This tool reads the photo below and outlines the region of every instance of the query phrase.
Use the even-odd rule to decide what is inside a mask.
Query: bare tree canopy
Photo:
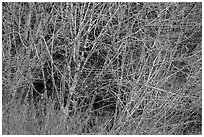
[[[101,134],[132,135],[179,135],[202,134],[202,2],[196,2],[75,2],[2,2],[2,134],[46,134],[50,135],[55,134],[92,134],[97,135]]]

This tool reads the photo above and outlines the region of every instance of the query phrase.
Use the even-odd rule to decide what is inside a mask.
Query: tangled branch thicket
[[[202,3],[156,3],[130,2],[124,3],[110,2],[56,3],[38,3],[34,2],[22,3],[2,2],[2,9],[2,130],[2,134],[138,134],[172,134],[202,134],[202,47]]]

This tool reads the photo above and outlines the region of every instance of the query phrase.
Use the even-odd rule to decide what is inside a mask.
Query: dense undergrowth
[[[2,128],[2,134],[138,134],[160,134],[164,135],[181,134],[202,134],[202,42],[202,3],[135,3],[131,2],[125,3],[100,3],[96,2],[92,3],[21,3],[3,2],[2,7]]]

